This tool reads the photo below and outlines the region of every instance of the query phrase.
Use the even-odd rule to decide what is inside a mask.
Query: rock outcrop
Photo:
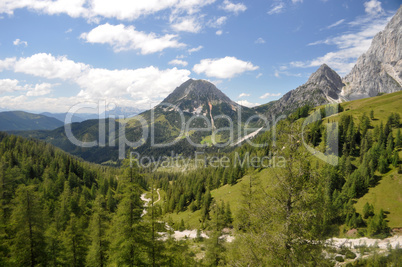
[[[343,80],[345,85],[342,90],[342,96],[349,100],[357,99],[375,96],[381,93],[391,93],[402,89],[402,5],[384,30],[376,35],[373,39],[370,47],[368,51],[360,57],[350,73]]]

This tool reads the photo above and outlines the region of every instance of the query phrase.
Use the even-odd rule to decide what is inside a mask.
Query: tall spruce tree
[[[29,266],[46,265],[44,234],[45,221],[43,219],[43,213],[38,194],[34,186],[30,186],[20,185],[17,189],[14,201],[14,208],[11,217],[11,223],[14,235],[10,249],[13,260],[16,266]]]

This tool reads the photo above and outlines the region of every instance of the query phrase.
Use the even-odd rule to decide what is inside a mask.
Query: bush
[[[356,254],[351,251],[347,251],[345,254],[345,258],[348,259],[355,259],[356,258]]]
[[[344,262],[344,258],[341,256],[337,256],[336,255],[335,260],[339,262]]]

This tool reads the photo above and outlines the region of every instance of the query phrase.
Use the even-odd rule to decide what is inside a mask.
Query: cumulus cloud
[[[180,65],[184,67],[188,65],[188,62],[182,60],[176,59],[172,60],[167,64],[174,65]]]
[[[241,93],[238,97],[239,98],[248,97],[251,95],[246,93]]]
[[[220,36],[221,34],[222,36],[223,32],[222,30],[218,30],[217,32],[216,30],[216,35]]]
[[[159,37],[154,33],[148,33],[150,34],[135,30],[135,26],[124,26],[123,24],[113,25],[106,23],[107,24],[100,25],[90,31],[90,32],[81,34],[79,37],[89,43],[93,43],[108,44],[113,47],[114,51],[117,52],[129,50],[140,50],[141,54],[149,54],[163,51],[164,49],[171,48],[178,48],[186,46],[186,45],[177,41],[177,35],[167,34],[163,36]]]
[[[8,93],[12,93],[18,91],[29,91],[25,94],[28,96],[34,96],[45,95],[51,92],[51,88],[57,84],[44,83],[33,85],[28,84],[22,85],[20,85],[20,81],[19,81],[15,79],[0,79],[0,94]]]
[[[26,48],[28,45],[29,44],[25,41],[21,41],[20,39],[15,39],[17,40],[13,41],[13,44],[16,46],[24,45]]]
[[[367,13],[370,15],[375,16],[384,12],[381,6],[381,2],[377,0],[371,0],[369,1],[364,3],[365,11]]]
[[[200,23],[196,17],[180,17],[182,18],[178,18],[175,23],[171,24],[171,28],[176,31],[180,32],[186,32],[197,33],[201,31],[202,27],[201,23]]]
[[[41,96],[46,95],[52,92],[52,88],[58,84],[43,83],[41,84],[36,84],[35,87],[34,87],[28,91],[26,95],[29,96]]]
[[[224,57],[226,58],[214,59],[205,59],[201,60],[199,64],[197,64],[193,67],[193,71],[199,74],[202,73],[209,77],[213,77],[221,79],[225,79],[232,78],[247,71],[253,71],[258,69],[260,67],[254,65],[250,62],[243,61],[238,59],[234,57]]]
[[[74,79],[81,75],[83,72],[89,68],[89,66],[85,64],[81,63],[77,63],[73,61],[68,59],[64,56],[55,57],[50,54],[43,53],[39,53],[31,56],[32,57],[21,58],[13,63],[15,64],[8,64],[8,69],[12,68],[16,72],[28,74],[36,76],[51,79],[56,79],[56,78],[64,80]],[[4,61],[8,61],[10,59],[5,59]]]
[[[224,10],[228,12],[231,12],[237,14],[241,12],[243,12],[247,10],[247,8],[244,4],[240,3],[236,3],[238,4],[233,3],[228,0],[224,0],[223,5],[220,7]]]
[[[0,94],[9,93],[22,90],[26,90],[26,87],[19,85],[19,81],[14,79],[0,79]]]
[[[116,0],[112,1],[98,0],[17,0],[4,0],[0,2],[0,13],[13,14],[15,10],[26,8],[34,11],[51,15],[62,14],[66,14],[74,18],[81,17],[88,19],[88,21],[99,22],[100,18],[114,18],[120,20],[131,21],[143,17],[151,15],[164,10],[171,10],[175,13],[181,13],[185,12],[189,14],[193,14],[197,12],[204,6],[214,3],[217,0],[160,0],[138,1]]]
[[[81,90],[77,96],[80,99],[120,99],[128,96],[132,97],[132,101],[140,105],[144,108],[149,108],[148,104],[152,101],[159,101],[168,95],[172,90],[183,82],[189,79],[190,71],[185,69],[180,69],[174,68],[162,70],[156,67],[152,66],[144,68],[134,69],[112,70],[99,68],[95,68],[86,64],[72,61],[63,56],[57,57],[50,54],[45,54],[41,53],[25,58],[0,60],[0,66],[4,65],[11,71],[28,74],[43,78],[52,79],[61,79],[77,84]],[[26,96],[39,96],[49,92],[51,88],[47,83],[30,88],[24,88],[24,89],[33,91]]]
[[[266,93],[258,98],[263,99],[265,99],[271,97],[277,97],[281,95],[281,93]]]
[[[252,107],[258,106],[262,104],[258,103],[253,103],[246,100],[240,100],[238,101],[237,102],[237,103],[243,106],[251,108]]]

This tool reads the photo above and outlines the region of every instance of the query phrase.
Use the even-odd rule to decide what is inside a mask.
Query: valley
[[[334,15],[305,9],[302,18],[308,23],[312,14],[314,34],[304,38],[303,26],[283,26],[279,17],[290,11],[296,22],[301,5],[335,5],[332,1],[305,3],[301,1],[274,1],[269,10],[245,20],[241,17],[244,12],[255,12],[266,4],[223,1],[175,1],[124,4],[124,10],[118,11],[119,1],[112,6],[96,1],[71,4],[69,11],[63,15],[63,1],[49,1],[47,10],[37,3],[0,4],[0,22],[25,17],[35,25],[50,13],[58,15],[55,21],[78,22],[86,27],[63,29],[64,35],[52,37],[65,54],[78,48],[66,48],[61,43],[79,45],[82,58],[93,59],[91,64],[77,62],[63,54],[56,57],[49,53],[38,53],[26,58],[24,50],[38,49],[34,41],[14,40],[12,51],[19,54],[0,61],[0,91],[0,146],[0,266],[348,266],[400,266],[402,262],[402,48],[402,5],[393,11],[383,9],[381,5],[396,6],[392,1],[366,0],[362,3],[338,6],[334,12],[343,17],[327,25],[316,22]],[[258,29],[271,29],[273,24],[278,28],[272,39],[250,36]],[[251,56],[253,62],[240,60],[232,56],[216,57],[234,51]],[[295,60],[289,52],[297,54],[314,53],[315,58]],[[293,90],[277,92],[273,89],[279,82]],[[235,30],[244,32],[241,40],[230,33]],[[338,50],[324,49],[318,45],[336,46]],[[279,52],[290,43],[293,51]],[[224,48],[217,43],[218,38],[226,40]],[[213,39],[203,39],[212,30]],[[150,23],[147,16],[158,13]],[[231,20],[241,20],[235,28]],[[276,43],[276,35],[285,39]],[[196,41],[198,46],[190,45],[189,40]],[[1,46],[11,53],[2,40]],[[148,27],[160,33],[147,32]],[[303,39],[302,46],[295,39]]]

